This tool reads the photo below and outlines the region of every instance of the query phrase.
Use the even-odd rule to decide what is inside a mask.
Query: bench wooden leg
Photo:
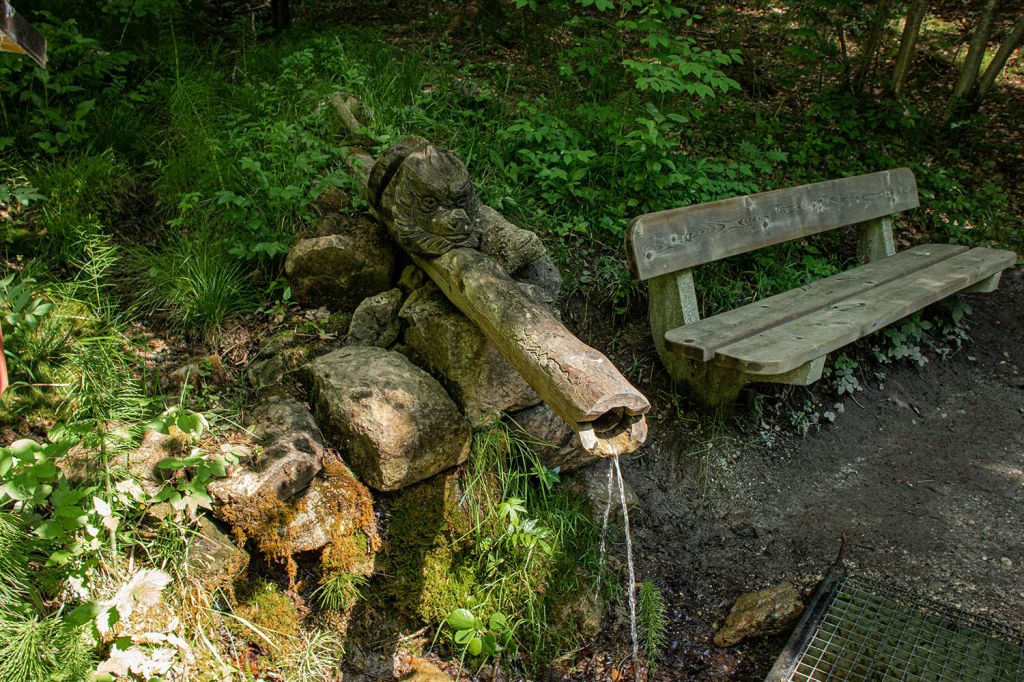
[[[964,293],[991,293],[997,290],[1002,272],[1000,271],[986,278],[963,290]]]
[[[808,385],[821,378],[825,357],[820,357],[784,374],[767,376],[755,375],[719,366],[711,362],[702,362],[690,359],[668,350],[664,341],[665,331],[686,324],[692,324],[699,319],[691,271],[683,272],[654,278],[649,281],[649,311],[653,341],[663,365],[675,383],[684,386],[702,409],[722,414],[731,411],[742,388],[748,384],[757,382]]]
[[[777,375],[756,375],[697,361],[673,353],[659,348],[664,365],[675,382],[685,386],[688,392],[703,410],[724,415],[732,411],[741,390],[747,385],[754,383],[775,383],[802,386],[810,385],[821,378],[826,357],[822,356],[786,373]]]

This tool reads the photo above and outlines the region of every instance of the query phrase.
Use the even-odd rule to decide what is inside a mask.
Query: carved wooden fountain
[[[583,343],[562,324],[549,307],[528,294],[508,273],[516,268],[515,254],[530,253],[532,240],[543,251],[536,234],[518,228],[477,198],[464,163],[452,152],[421,138],[409,138],[374,160],[364,154],[354,154],[356,170],[364,185],[364,195],[375,214],[396,241],[460,311],[476,324],[549,407],[577,433],[583,448],[599,456],[626,454],[639,448],[647,438],[645,415],[651,406],[645,397],[629,383],[604,355]],[[358,136],[361,128],[356,117],[358,102],[335,95],[330,104],[346,128]]]

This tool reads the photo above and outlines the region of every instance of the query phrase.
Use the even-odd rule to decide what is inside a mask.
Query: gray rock
[[[391,491],[400,489],[465,461],[470,450],[471,436],[468,425],[449,396],[435,379],[400,354],[375,347],[347,347],[318,358],[302,369],[301,374],[310,392],[320,425],[331,436],[361,480],[377,490]]]
[[[374,346],[384,348],[390,347],[398,338],[401,328],[401,324],[398,316],[404,297],[400,289],[396,288],[368,298],[362,301],[353,314],[348,333],[347,341],[349,346]]]
[[[111,452],[108,466],[112,469],[126,474],[138,482],[147,495],[152,496],[159,491],[168,472],[155,467],[160,461],[169,457],[186,456],[188,440],[185,436],[172,437],[154,430],[147,430],[144,434],[139,446],[134,449],[116,449]],[[88,481],[95,481],[102,473],[99,454],[92,448],[87,448],[79,444],[73,447],[56,461],[63,475],[73,482],[80,485]]]
[[[403,270],[398,282],[398,287],[407,295],[420,288],[430,282],[429,277],[417,265],[408,265]]]
[[[601,458],[584,450],[574,432],[544,402],[534,406],[507,414],[506,419],[516,434],[529,444],[545,466],[552,469],[558,467],[560,471],[566,472],[587,466]]]
[[[437,287],[431,284],[414,291],[403,306],[399,316],[406,322],[404,349],[415,362],[428,370],[442,382],[474,427],[488,425],[504,411],[515,410],[538,403],[540,399],[522,377],[504,358],[493,343],[484,336],[477,326],[454,307]]]
[[[321,469],[324,446],[320,431],[308,408],[283,390],[266,392],[252,410],[249,420],[254,426],[254,434],[262,446],[262,450],[253,458],[232,467],[225,478],[215,480],[207,487],[216,504],[215,509],[220,515],[223,511],[220,506],[234,507],[225,518],[237,518],[237,514],[246,506],[273,496],[283,502],[305,488]]]
[[[797,621],[805,607],[795,587],[790,582],[784,582],[778,585],[755,592],[742,594],[736,601],[723,626],[714,636],[714,643],[720,647],[730,647],[749,638],[785,632]]]
[[[250,384],[257,389],[276,385],[288,381],[294,371],[299,367],[315,357],[328,351],[329,345],[309,337],[304,337],[291,330],[286,330],[275,334],[265,340],[256,354],[247,367],[246,374]]]
[[[387,290],[392,287],[392,277],[395,264],[394,245],[388,236],[384,227],[371,220],[340,220],[333,226],[334,234],[298,240],[291,248],[285,263],[285,269],[297,301],[309,307],[325,306],[333,310],[351,311],[365,298]]]
[[[197,532],[190,542],[188,550],[187,561],[189,575],[210,591],[220,588],[230,589],[231,585],[248,567],[250,557],[246,551],[236,546],[229,535],[214,521],[202,514],[199,518]]]
[[[609,509],[609,521],[617,525],[623,525],[622,503],[617,481],[613,479],[612,484],[611,503],[608,507],[608,464],[605,460],[586,467],[572,473],[567,482],[578,490],[589,499],[595,520],[601,524],[606,507]],[[640,499],[627,481],[623,481],[627,511],[631,520],[640,506]]]
[[[292,501],[296,511],[286,530],[291,550],[297,552],[320,550],[330,545],[336,549],[336,555],[344,554],[348,565],[335,567],[349,573],[372,574],[374,554],[380,543],[371,493],[342,462],[326,462],[323,474],[317,477],[307,489]]]

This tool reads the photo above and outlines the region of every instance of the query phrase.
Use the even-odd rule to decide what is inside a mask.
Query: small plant
[[[651,582],[645,581],[641,585],[637,593],[637,623],[640,642],[646,664],[651,670],[655,667],[666,642],[667,610],[659,588]]]
[[[321,607],[329,611],[341,612],[353,606],[363,597],[362,590],[368,583],[368,579],[362,575],[347,573],[331,573],[322,577],[319,585],[313,593]]]
[[[859,367],[859,363],[845,354],[841,354],[836,357],[831,370],[836,393],[840,396],[847,394],[851,395],[863,389],[856,375],[856,371]]]
[[[153,502],[167,502],[178,512],[185,512],[189,518],[195,519],[199,508],[212,510],[212,499],[207,491],[207,486],[212,479],[226,476],[228,466],[238,463],[239,457],[231,447],[223,448],[220,454],[212,455],[194,445],[186,457],[168,457],[157,464],[157,469],[172,473],[172,477],[154,497]],[[204,415],[181,407],[174,407],[164,413],[163,417],[151,423],[150,428],[174,437],[182,438],[189,442],[197,442],[210,425]]]
[[[500,612],[493,612],[485,622],[466,608],[459,608],[451,612],[445,620],[451,629],[453,643],[461,649],[463,655],[490,657],[499,654],[512,640],[512,633],[505,615]]]
[[[331,632],[323,630],[315,630],[304,638],[302,645],[288,657],[287,669],[290,674],[288,679],[303,680],[321,680],[332,679],[332,675],[336,672],[344,653],[344,644],[338,636]]]

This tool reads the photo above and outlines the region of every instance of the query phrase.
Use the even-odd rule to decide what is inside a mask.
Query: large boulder
[[[309,390],[320,425],[342,451],[361,480],[377,490],[391,491],[400,489],[465,461],[471,445],[471,436],[468,424],[442,386],[431,376],[398,353],[375,347],[347,347],[319,357],[302,369],[301,376]]]
[[[231,468],[227,477],[210,482],[208,490],[217,504],[216,511],[223,518],[234,521],[255,503],[273,499],[280,501],[287,500],[305,488],[321,469],[324,446],[322,435],[309,409],[302,403],[283,390],[266,392],[257,402],[248,419],[254,426],[254,434],[262,446],[262,450],[254,457]]]
[[[406,324],[403,350],[419,365],[426,368],[443,383],[474,427],[486,426],[503,412],[537,404],[541,399],[476,325],[455,308],[435,285],[428,284],[412,293],[399,314]]]
[[[371,220],[344,219],[335,221],[331,226],[335,233],[298,240],[291,247],[285,263],[285,270],[297,300],[304,305],[314,307],[325,306],[333,310],[353,311],[364,298],[391,289],[395,264],[394,245],[388,236],[384,227]]]

